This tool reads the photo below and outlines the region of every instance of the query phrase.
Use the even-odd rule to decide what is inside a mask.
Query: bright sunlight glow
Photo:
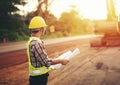
[[[62,12],[66,11],[70,11],[70,7],[71,5],[76,6],[77,9],[80,14],[81,15],[86,18],[95,19],[103,19],[107,18],[106,14],[107,14],[106,4],[105,0],[55,0],[50,7],[51,12],[57,17],[59,18]]]
[[[61,14],[64,12],[68,12],[72,9],[71,6],[74,6],[75,7],[75,11],[76,10],[79,12],[80,16],[84,17],[85,18],[94,19],[92,20],[97,19],[95,20],[102,19],[106,19],[107,17],[107,11],[106,4],[106,0],[53,0],[53,1],[49,8],[49,11],[53,14],[58,18],[60,18]],[[27,12],[32,12],[30,11],[36,10],[36,9],[38,5],[38,0],[27,0],[28,2],[28,4],[23,7],[21,5],[21,8],[19,7],[24,13],[25,14],[27,14]],[[114,0],[115,4],[116,12],[118,14],[120,14],[120,0]]]
[[[38,4],[38,0],[26,0],[27,4],[25,6],[17,5],[17,7],[21,10],[20,14],[22,15],[26,15],[28,13],[33,11],[37,9]]]

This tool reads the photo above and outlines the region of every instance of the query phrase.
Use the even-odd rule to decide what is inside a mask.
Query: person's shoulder
[[[42,41],[40,40],[33,40],[32,39],[31,44],[42,44]]]

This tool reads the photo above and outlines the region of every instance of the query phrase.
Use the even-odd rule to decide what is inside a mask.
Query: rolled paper
[[[57,57],[56,59],[65,59],[69,60],[74,57],[76,57],[79,53],[80,55],[80,51],[77,47],[73,52],[71,51],[70,50]],[[59,69],[63,66],[62,65],[60,62],[59,64],[51,65],[50,68],[55,69]]]

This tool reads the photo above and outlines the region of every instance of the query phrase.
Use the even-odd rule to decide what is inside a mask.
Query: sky
[[[93,19],[96,18],[96,19],[99,18],[97,19],[102,18],[106,18],[106,9],[105,0],[68,0],[70,1],[66,0],[57,0],[59,1],[55,0],[53,4],[50,8],[53,14],[55,14],[59,19],[61,12],[62,14],[62,12],[67,10],[68,12],[70,10],[70,6],[72,5],[76,6],[76,9],[80,14],[81,15],[84,17]]]
[[[106,2],[105,4],[106,0],[53,0],[53,2],[50,6],[49,8],[50,12],[56,16],[58,18],[60,18],[60,15],[64,12],[69,12],[71,8],[71,6],[75,6],[77,11],[81,14],[80,15],[84,17],[84,18],[95,19],[105,19],[107,18],[106,14],[107,16]],[[28,12],[35,10],[37,5],[38,5],[37,1],[39,0],[28,0],[29,3],[24,7],[24,10],[30,11]],[[116,13],[119,14],[120,14],[120,4],[117,3],[120,3],[120,0],[113,0],[115,1]],[[25,11],[24,11],[24,13],[28,13]]]
[[[21,10],[20,13],[21,15],[25,15],[29,12],[31,12],[37,9],[38,1],[39,0],[26,0],[27,4],[25,6],[17,5],[17,7]]]

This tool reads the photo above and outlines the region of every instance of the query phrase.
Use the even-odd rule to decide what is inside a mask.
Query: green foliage
[[[1,9],[0,18],[0,42],[2,42],[4,38],[5,39],[8,41],[15,41],[19,40],[20,36],[22,37],[27,35],[24,34],[26,33],[28,34],[27,30],[25,30],[25,26],[23,17],[17,14],[14,13],[19,10],[15,5],[19,4],[23,4],[24,3],[23,0],[0,0],[0,11]]]
[[[42,37],[47,38],[55,38],[62,37],[71,36],[75,36],[87,34],[89,33],[89,35],[91,31],[88,30],[91,30],[93,22],[92,21],[88,19],[84,19],[81,17],[79,15],[77,11],[71,10],[71,12],[64,12],[61,16],[59,20],[55,20],[57,19],[54,17],[49,18],[47,22],[48,25],[50,26],[54,26],[55,28],[55,32],[50,33],[49,28],[48,26],[47,33],[47,34]]]
[[[69,12],[65,12],[61,15],[60,19],[58,19],[46,9],[46,11],[44,11],[41,9],[38,10],[40,11],[31,12],[27,18],[26,19],[27,25],[28,25],[31,18],[31,17],[41,15],[45,20],[48,26],[47,32],[46,32],[47,34],[41,38],[55,38],[67,36],[71,36],[78,35],[86,34],[89,32],[87,32],[88,30],[86,29],[90,28],[91,21],[86,19],[83,19],[81,16],[80,17],[78,12],[74,10],[72,10]],[[14,13],[19,10],[18,9],[15,5],[17,4],[21,5],[25,4],[24,1],[26,0],[0,0],[0,11],[1,9],[0,18],[0,42],[3,42],[4,38],[5,39],[8,41],[14,41],[27,40],[30,34],[29,30],[25,24],[24,21],[24,17]],[[50,33],[50,28],[51,26],[55,28],[55,32]],[[41,14],[40,10],[41,11],[46,12]],[[41,5],[42,4],[38,5],[41,6]]]
[[[58,22],[56,22],[55,27],[56,27],[56,31],[61,31],[64,37],[65,36],[69,36],[76,35],[87,34],[87,30],[88,24],[89,21],[84,19],[81,17],[80,17],[78,12],[74,10],[71,10],[71,12],[64,12],[61,16]]]

